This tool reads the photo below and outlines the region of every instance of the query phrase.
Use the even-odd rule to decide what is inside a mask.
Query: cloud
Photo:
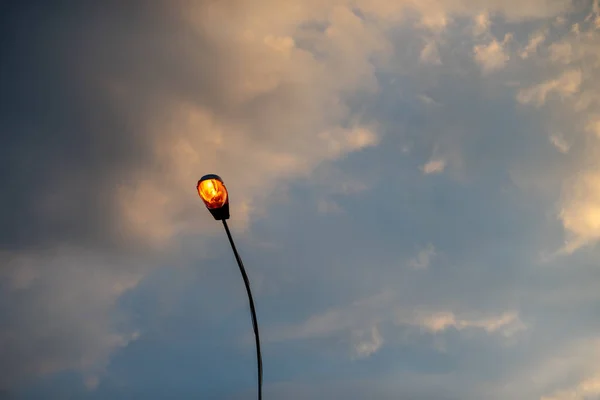
[[[326,336],[349,330],[355,331],[363,329],[365,325],[372,326],[372,323],[366,323],[365,319],[376,321],[378,312],[388,306],[394,297],[393,291],[382,291],[381,293],[357,300],[348,307],[333,309],[327,311],[311,317],[298,326],[289,326],[279,327],[266,335],[267,341],[279,341],[294,340]]]
[[[560,212],[559,217],[567,231],[571,236],[565,247],[566,252],[572,252],[580,247],[591,243],[600,239],[600,171],[589,171],[578,174],[573,181],[565,184],[563,196],[563,207]]]
[[[474,17],[474,22],[473,33],[475,36],[482,35],[488,32],[491,25],[491,22],[488,13],[483,12]]]
[[[451,328],[461,331],[471,329],[478,329],[490,334],[498,332],[507,338],[519,332],[525,330],[526,326],[519,317],[518,312],[508,311],[501,314],[481,317],[463,318],[457,317],[453,311],[438,311],[423,308],[411,309],[403,307],[395,301],[397,296],[394,292],[388,290],[356,301],[349,306],[331,309],[325,312],[312,316],[299,325],[277,327],[266,335],[268,342],[276,342],[340,336],[352,333],[355,353],[359,356],[367,356],[379,349],[384,342],[384,338],[376,324],[393,323],[397,326],[417,327],[424,332],[441,333]]]
[[[549,138],[550,142],[554,145],[556,149],[562,153],[568,153],[570,146],[562,134],[558,133],[554,134],[552,134]]]
[[[534,362],[530,362],[523,368],[515,371],[515,375],[510,381],[511,385],[528,385],[534,389],[530,392],[532,397],[541,400],[584,400],[596,397],[600,392],[598,385],[597,361],[597,338],[589,337],[584,339],[574,340],[568,340],[564,343],[543,354]],[[503,394],[511,396],[509,391]]]
[[[427,105],[434,105],[438,104],[435,100],[428,96],[423,94],[422,94],[418,96],[418,99],[423,103]]]
[[[506,34],[503,41],[499,42],[495,39],[491,40],[488,44],[476,45],[473,50],[475,60],[481,67],[484,73],[489,73],[504,68],[510,57],[506,49],[506,44],[510,41],[512,37],[510,34]]]
[[[516,312],[507,312],[501,315],[486,318],[474,319],[462,319],[458,318],[451,312],[440,312],[442,313],[425,314],[417,317],[418,325],[434,333],[442,332],[450,328],[456,329],[460,331],[466,329],[481,329],[488,333],[493,333],[499,331],[506,336],[511,336],[520,331],[526,328]]]
[[[437,12],[432,10],[431,11],[427,10],[430,12],[425,12],[422,16],[420,23],[420,25],[429,29],[430,30],[438,32],[443,31],[447,26],[450,21],[448,16],[442,11]]]
[[[570,43],[566,42],[558,42],[552,43],[549,47],[550,57],[553,62],[559,62],[563,64],[570,64],[572,61],[572,55],[573,49]]]
[[[391,54],[392,45],[383,28],[406,10],[416,7],[424,28],[443,31],[452,20],[449,14],[470,15],[475,12],[467,1],[454,4],[433,3],[428,7],[405,3],[361,2],[362,17],[346,4],[284,2],[275,9],[265,3],[236,2],[219,4],[176,2],[159,2],[137,14],[139,7],[122,5],[100,10],[80,5],[61,14],[43,7],[36,13],[15,6],[5,27],[23,39],[20,46],[9,48],[4,76],[9,77],[3,93],[2,132],[13,132],[2,147],[2,171],[11,171],[4,183],[11,195],[2,199],[2,238],[5,261],[12,266],[7,273],[18,287],[37,277],[36,284],[26,289],[34,310],[44,304],[53,307],[53,318],[77,325],[81,320],[55,304],[52,295],[40,289],[44,280],[58,292],[69,291],[70,280],[51,279],[41,271],[56,269],[56,276],[65,276],[75,264],[97,294],[79,305],[78,315],[96,315],[101,324],[94,330],[72,328],[72,336],[51,335],[49,347],[62,348],[62,341],[82,343],[81,352],[89,339],[89,349],[101,366],[115,347],[125,343],[133,332],[119,332],[109,320],[118,299],[161,263],[186,235],[211,235],[217,228],[203,212],[192,188],[200,172],[219,171],[231,189],[234,226],[248,227],[277,187],[293,179],[309,175],[316,166],[379,143],[379,131],[371,124],[356,117],[350,100],[356,95],[378,91],[375,64]],[[73,362],[39,352],[39,357],[15,353],[12,359],[24,362],[23,370],[37,371],[35,364],[54,365],[53,371],[74,366]],[[559,8],[537,6],[518,9],[492,3],[486,6],[516,19],[555,13]],[[96,281],[91,278],[107,253],[110,257],[105,278]],[[68,262],[56,264],[55,249],[66,244]],[[18,291],[10,292],[6,301],[19,309]],[[445,165],[438,160],[423,170],[437,173]],[[20,336],[10,338],[12,349],[24,349]],[[437,62],[434,49],[424,52],[426,61]],[[21,51],[35,63],[19,64]],[[33,21],[29,30],[17,22],[25,19]],[[22,94],[38,93],[33,104]],[[14,331],[29,329],[20,325],[10,326]],[[97,370],[91,361],[82,367]],[[17,261],[34,255],[28,263]],[[37,89],[30,77],[36,75]],[[27,318],[40,318],[34,312]]]
[[[433,40],[429,40],[422,49],[419,57],[420,61],[424,63],[437,65],[441,65],[441,61],[439,53],[436,42]]]
[[[423,165],[422,169],[424,174],[435,174],[443,172],[446,166],[446,161],[442,159],[434,159],[436,160],[431,160],[424,165]]]
[[[387,370],[402,387],[381,381],[381,397],[395,398],[404,391],[438,399],[442,393],[462,399],[481,398],[479,381],[492,380],[481,362],[496,365],[497,352],[465,351],[465,335],[512,337],[530,326],[508,287],[518,286],[532,261],[519,245],[534,253],[540,233],[538,203],[533,211],[505,175],[506,166],[548,149],[546,132],[537,143],[532,128],[507,110],[513,101],[537,107],[530,116],[548,118],[543,109],[563,120],[549,140],[559,150],[562,191],[557,222],[566,232],[569,253],[598,240],[597,138],[596,35],[589,29],[598,18],[583,22],[563,40],[544,46],[556,36],[531,34],[519,54],[540,63],[542,71],[527,70],[516,95],[486,75],[520,61],[509,52],[512,36],[506,32],[502,42],[491,36],[490,29],[507,30],[519,22],[543,17],[551,21],[571,3],[566,1],[436,1],[423,3],[379,1],[337,2],[240,2],[163,2],[90,8],[83,4],[58,12],[42,5],[34,11],[14,6],[1,26],[21,41],[5,57],[0,131],[7,132],[0,147],[3,187],[12,195],[0,198],[1,285],[0,346],[7,350],[0,369],[10,371],[0,379],[0,389],[36,376],[76,369],[102,394],[104,370],[124,361],[110,357],[128,352],[143,339],[132,315],[124,315],[119,302],[160,268],[189,262],[202,271],[219,256],[207,246],[218,227],[203,210],[194,191],[195,182],[205,171],[222,174],[231,192],[234,228],[267,232],[279,223],[286,226],[280,237],[301,227],[290,223],[298,211],[285,207],[270,225],[256,223],[280,194],[307,177],[319,188],[328,187],[317,207],[324,224],[310,233],[316,242],[333,243],[319,228],[327,225],[328,212],[350,209],[353,201],[336,197],[353,195],[362,207],[377,192],[364,189],[392,182],[403,191],[375,207],[365,219],[357,212],[339,222],[363,241],[341,243],[338,248],[362,263],[342,270],[318,263],[328,252],[311,259],[316,265],[294,275],[284,266],[256,268],[257,279],[273,290],[294,286],[303,293],[285,313],[273,309],[265,320],[267,342],[330,338],[346,338],[353,356],[371,363],[406,332],[418,331],[419,340],[428,335],[444,336],[449,358],[431,363],[442,370],[466,364],[482,375],[441,372],[414,373],[412,380]],[[409,267],[424,269],[408,284],[417,300],[410,305],[400,290],[378,292],[383,284],[399,285],[406,276],[360,254],[375,239],[374,253],[401,253],[397,242],[387,250],[371,225],[392,208],[400,224],[386,226],[388,238],[411,232],[416,243],[435,241],[409,261]],[[401,94],[389,99],[380,98],[387,73],[396,74],[404,92],[428,93],[438,106],[421,115]],[[461,155],[465,166],[462,183],[421,179],[418,168],[431,146],[444,142],[443,158],[436,153],[420,168],[423,174],[441,173]],[[410,143],[409,167],[398,174],[398,145],[382,132],[398,132]],[[342,277],[327,292],[327,300],[306,295],[306,290],[329,279]],[[469,71],[473,56],[489,81],[491,95]],[[341,179],[318,183],[332,162],[339,164]],[[451,257],[442,270],[428,268],[438,249]],[[444,54],[444,68],[419,69],[417,61],[441,65],[441,44],[454,50]],[[381,119],[370,105],[382,101],[395,112]],[[352,165],[347,156],[381,145],[375,157],[363,152]],[[500,216],[485,201],[511,209]],[[269,303],[292,303],[288,293]],[[422,30],[435,37],[422,46]],[[544,153],[540,165],[557,160]],[[504,239],[519,231],[518,243]],[[463,358],[467,352],[490,360]],[[303,196],[282,203],[303,204]],[[169,302],[190,301],[170,294]],[[367,170],[357,179],[352,168]],[[409,57],[397,50],[407,43]],[[367,287],[379,295],[363,297]],[[347,385],[331,392],[349,393]],[[302,240],[293,245],[306,253]],[[503,135],[489,126],[502,125]],[[462,26],[464,16],[475,23]],[[489,120],[498,114],[502,124]],[[550,101],[556,93],[562,102]]]
[[[565,243],[560,252],[570,254],[582,247],[596,242],[600,237],[597,227],[598,190],[596,182],[600,167],[596,161],[600,148],[594,136],[597,111],[598,86],[593,83],[598,75],[600,64],[600,55],[597,49],[599,37],[594,28],[588,24],[583,24],[574,31],[572,30],[549,46],[549,53],[543,61],[548,68],[552,67],[550,78],[539,84],[520,90],[516,96],[519,103],[533,105],[538,108],[547,107],[560,116],[561,120],[568,121],[564,130],[570,134],[566,137],[552,135],[551,142],[563,153],[569,152],[574,158],[562,185],[561,197],[557,215],[565,230]],[[550,102],[552,93],[559,96],[559,102]],[[572,153],[576,144],[585,150]]]
[[[582,80],[582,75],[581,71],[577,69],[564,71],[560,77],[534,86],[530,88],[519,91],[517,98],[518,101],[523,104],[532,104],[538,107],[544,105],[549,94],[555,92],[564,98],[572,96],[579,91]]]
[[[11,60],[5,71],[11,82],[2,95],[10,106],[2,111],[2,131],[13,132],[2,149],[3,171],[10,171],[5,186],[14,196],[2,198],[3,264],[16,289],[4,292],[4,301],[15,309],[0,316],[10,335],[4,337],[2,346],[11,349],[1,369],[13,371],[0,384],[6,388],[29,376],[74,368],[91,375],[100,373],[113,349],[126,344],[134,331],[120,332],[113,320],[117,300],[166,259],[176,262],[177,238],[192,235],[210,236],[217,228],[203,212],[194,189],[196,180],[205,172],[219,172],[231,189],[234,226],[243,228],[264,207],[275,187],[295,177],[305,176],[319,164],[377,144],[378,132],[354,117],[347,100],[358,93],[378,89],[370,56],[387,51],[384,38],[345,6],[318,8],[301,6],[297,14],[293,6],[275,14],[269,6],[253,4],[252,19],[245,19],[234,11],[249,6],[246,2],[216,4],[177,2],[163,2],[144,9],[131,24],[132,5],[108,7],[96,12],[82,4],[59,15],[49,9],[30,15],[26,7],[13,9],[15,21],[32,16],[35,28],[27,31],[15,22],[8,26],[23,36],[20,46],[8,49]],[[34,75],[46,88],[33,106],[19,99]],[[326,31],[300,26],[305,19],[324,17],[329,23]],[[28,58],[42,60],[23,67],[16,61],[23,50]],[[297,47],[296,38],[302,42],[313,50]],[[55,255],[60,245],[65,255]],[[8,318],[16,312],[23,318]],[[51,136],[54,144],[44,145]]]
[[[436,255],[435,247],[431,244],[428,244],[425,248],[419,251],[415,258],[410,259],[408,263],[409,267],[416,269],[428,269],[433,259]]]
[[[587,379],[581,382],[574,387],[570,389],[558,391],[550,396],[542,396],[540,400],[585,400],[590,398],[593,396],[600,396],[600,376],[596,376]]]
[[[337,203],[323,199],[318,202],[317,207],[319,212],[324,214],[333,213],[339,213],[343,212],[343,210]]]
[[[24,376],[49,374],[67,369],[81,369],[92,381],[101,373],[108,360],[108,355],[116,348],[124,346],[138,336],[134,329],[115,330],[112,324],[115,317],[108,314],[107,310],[113,308],[117,298],[138,283],[144,270],[141,266],[131,263],[114,268],[111,257],[101,257],[90,252],[81,254],[69,249],[57,249],[51,257],[44,255],[0,258],[4,268],[0,272],[2,279],[12,284],[0,294],[3,306],[0,310],[4,326],[0,339],[0,346],[3,350],[2,362],[4,373],[0,382],[0,386],[9,387]]]
[[[364,358],[368,357],[378,351],[382,347],[383,343],[383,338],[378,330],[377,326],[373,326],[370,330],[364,331],[358,331],[354,333],[354,340],[355,342],[354,347],[355,357],[360,358]]]
[[[525,48],[520,52],[520,57],[524,59],[528,58],[531,54],[535,53],[540,45],[542,45],[546,38],[547,33],[543,31],[542,32],[538,32],[530,37],[529,41]]]

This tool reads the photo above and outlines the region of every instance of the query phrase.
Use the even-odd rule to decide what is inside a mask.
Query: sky
[[[45,2],[1,1],[0,7],[0,399],[192,399],[243,400],[257,396],[254,341],[245,288],[221,225],[210,216],[195,191],[198,178],[211,172],[221,176],[230,192],[230,226],[251,281],[261,331],[265,399],[358,400],[600,400],[600,4],[595,0],[190,0]]]

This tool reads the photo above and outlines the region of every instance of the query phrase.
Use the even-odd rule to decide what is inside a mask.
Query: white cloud
[[[585,131],[592,134],[593,135],[600,139],[600,116],[595,115],[591,115],[588,122],[585,127]]]
[[[426,95],[422,94],[418,96],[418,99],[423,103],[429,105],[437,105],[438,103],[432,98]]]
[[[567,22],[567,20],[565,16],[563,15],[558,15],[553,22],[553,25],[560,27],[564,26]]]
[[[560,133],[557,133],[550,135],[549,139],[552,144],[553,145],[554,145],[556,149],[562,153],[568,153],[570,147],[569,143],[565,140],[564,136]]]
[[[535,53],[540,45],[546,40],[546,32],[542,31],[543,32],[538,32],[531,36],[528,43],[524,49],[520,52],[520,57],[524,59],[528,58],[531,54]]]
[[[600,396],[600,373],[599,375],[585,379],[572,388],[564,390],[560,390],[548,396],[542,396],[539,400],[586,400]]]
[[[444,171],[446,166],[446,161],[443,159],[434,159],[427,162],[424,166],[423,164],[422,170],[424,174],[435,174],[440,173]]]
[[[371,329],[367,330],[355,331],[353,335],[354,337],[354,352],[356,358],[365,358],[377,352],[382,346],[384,342],[381,334],[377,326],[373,326]]]
[[[384,341],[383,335],[377,326],[387,322],[393,323],[397,326],[406,326],[417,328],[422,332],[435,333],[441,333],[451,328],[461,331],[476,330],[482,331],[488,334],[499,334],[506,338],[512,337],[517,333],[527,329],[516,311],[508,311],[498,315],[487,315],[471,317],[459,317],[454,311],[437,311],[430,308],[424,309],[420,308],[414,309],[401,306],[397,301],[397,294],[392,291],[388,290],[373,296],[361,299],[347,306],[338,307],[312,316],[300,324],[274,328],[265,335],[267,341],[278,341],[297,340],[321,337],[336,337],[348,334],[353,335],[355,354],[370,354],[380,348]]]
[[[265,337],[267,341],[277,341],[294,340],[335,335],[341,332],[351,332],[362,331],[375,325],[381,321],[381,316],[391,304],[395,296],[394,292],[387,290],[370,297],[360,299],[345,307],[335,308],[326,311],[312,316],[301,324],[279,327],[266,334]]]
[[[444,312],[426,313],[420,312],[416,318],[411,318],[404,321],[402,317],[397,321],[403,324],[407,322],[421,327],[433,333],[439,333],[451,328],[459,330],[472,329],[481,329],[490,334],[498,332],[507,337],[509,337],[520,331],[526,329],[525,324],[521,321],[517,312],[512,311],[490,317],[476,318],[459,318],[452,312]]]
[[[511,39],[512,35],[506,34],[503,42],[499,42],[495,39],[491,40],[487,45],[476,45],[474,48],[474,56],[475,60],[481,67],[484,73],[489,73],[504,68],[510,57],[506,49],[506,45]]]
[[[582,81],[582,72],[578,69],[572,69],[564,72],[561,76],[556,79],[551,80],[520,91],[517,96],[517,100],[523,104],[532,104],[538,107],[544,105],[549,94],[555,92],[564,98],[569,97],[575,94],[579,91]]]
[[[476,36],[482,35],[488,32],[490,28],[491,24],[491,22],[488,13],[484,12],[485,13],[481,13],[474,18],[474,22],[473,33]]]
[[[600,165],[597,160],[600,149],[600,144],[597,139],[600,89],[596,83],[600,75],[600,37],[594,27],[586,24],[574,24],[571,32],[561,37],[549,46],[547,58],[542,61],[544,66],[551,71],[551,77],[543,82],[519,91],[516,99],[523,104],[531,104],[539,108],[546,106],[559,117],[550,123],[562,123],[565,129],[570,129],[568,142],[561,136],[553,135],[550,140],[560,152],[572,154],[571,165],[564,178],[559,202],[558,217],[564,228],[565,234],[565,244],[558,254],[569,254],[584,246],[592,244],[600,240]],[[551,94],[557,94],[561,102],[549,102]],[[585,150],[574,152],[574,143],[578,144]]]
[[[596,170],[582,171],[575,176],[572,181],[565,183],[562,202],[563,206],[559,214],[559,217],[570,236],[565,246],[565,250],[570,253],[582,246],[589,244],[600,239],[600,171]]]
[[[335,202],[330,200],[322,199],[318,201],[317,205],[317,209],[319,213],[325,214],[329,214],[333,213],[337,214],[343,212],[343,209]]]
[[[450,22],[448,16],[442,11],[440,6],[439,11],[431,10],[433,12],[423,13],[420,23],[423,26],[433,31],[439,32],[444,30]]]
[[[586,339],[572,340],[554,345],[535,360],[527,362],[523,367],[516,370],[513,377],[503,382],[500,391],[506,396],[512,397],[521,390],[504,390],[510,388],[520,388],[527,387],[531,398],[536,398],[540,400],[585,400],[596,399],[600,392],[600,375],[598,369],[598,338],[593,337]]]
[[[423,63],[431,64],[436,65],[442,65],[438,49],[437,44],[434,40],[428,40],[425,45],[421,51],[419,59]]]
[[[410,268],[417,269],[427,269],[436,255],[436,251],[434,246],[432,244],[428,244],[425,248],[419,251],[417,255],[413,258],[409,260],[408,264]]]

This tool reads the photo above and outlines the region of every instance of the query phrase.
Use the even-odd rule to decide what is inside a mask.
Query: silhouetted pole
[[[259,331],[255,307],[248,277],[244,267],[243,262],[238,252],[226,221],[229,217],[229,199],[227,190],[221,178],[216,175],[212,174],[203,176],[198,182],[197,189],[199,194],[208,209],[216,220],[221,220],[225,230],[241,274],[243,278],[249,302],[255,339],[258,376],[258,399],[262,400],[262,362]]]
[[[243,278],[249,301],[255,338],[257,363],[258,367],[258,399],[262,400],[262,361],[260,343],[260,339],[255,307],[248,277],[244,267],[243,262],[237,250],[229,229],[228,224],[224,218],[222,221],[234,254],[241,273]]]

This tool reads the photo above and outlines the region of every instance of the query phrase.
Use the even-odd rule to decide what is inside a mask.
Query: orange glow
[[[228,196],[227,190],[224,184],[220,181],[216,179],[207,179],[200,182],[197,188],[200,196],[204,202],[207,208],[212,209],[217,209],[222,207],[226,204]]]

